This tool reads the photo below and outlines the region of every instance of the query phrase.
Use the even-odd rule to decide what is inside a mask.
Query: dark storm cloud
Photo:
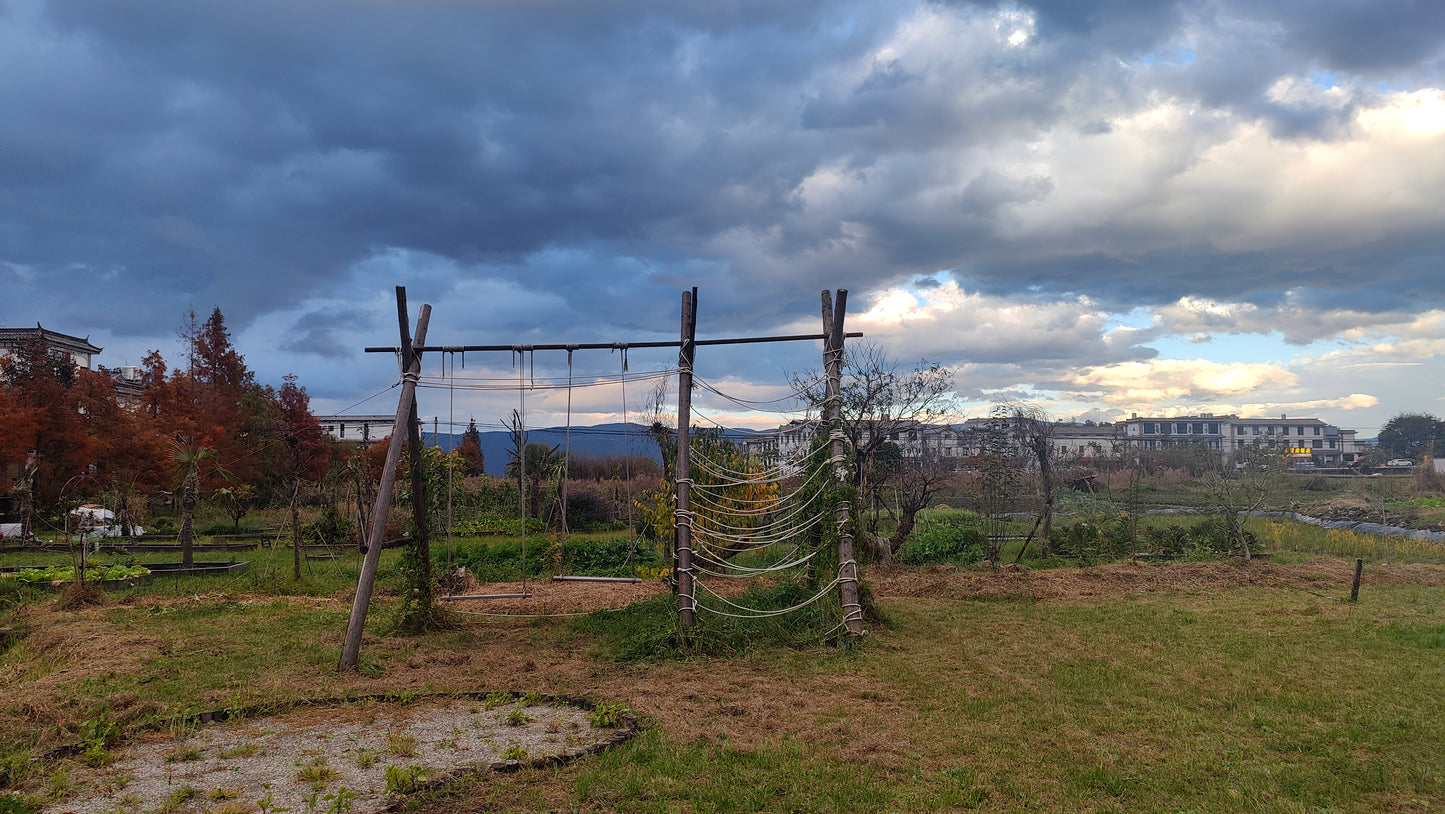
[[[1350,80],[1415,86],[1440,79],[1440,3],[1161,3],[1112,0],[1023,4],[805,3],[199,3],[171,3],[13,2],[0,8],[0,281],[12,306],[82,322],[106,312],[113,332],[142,334],[218,303],[238,328],[282,307],[308,314],[282,347],[333,359],[355,345],[354,322],[374,312],[336,303],[407,283],[439,305],[438,327],[499,342],[674,330],[678,290],[700,284],[707,329],[715,335],[761,332],[815,312],[820,287],[848,287],[858,294],[950,269],[975,290],[1026,298],[1075,292],[1124,309],[1210,291],[1264,302],[1295,286],[1347,296],[1367,279],[1422,302],[1442,302],[1440,232],[1406,225],[1348,246],[1229,247],[1120,216],[1041,236],[1010,229],[1010,214],[1068,193],[1053,167],[1030,167],[1013,152],[1062,132],[1113,139],[1118,122],[1165,94],[1202,111],[1187,133],[1160,145],[1159,177],[1128,210],[1148,211],[1168,194],[1161,189],[1244,122],[1259,120],[1281,141],[1341,138],[1365,88],[1337,108],[1270,98],[1279,79],[1333,71]],[[448,301],[501,308],[486,317],[439,315]],[[1027,47],[1007,45],[1015,16]]]

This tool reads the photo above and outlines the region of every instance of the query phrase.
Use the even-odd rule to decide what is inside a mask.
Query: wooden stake
[[[426,486],[420,434],[420,420],[414,391],[410,407],[411,419],[407,423],[413,521],[416,536],[412,542],[418,562],[419,573],[415,576],[416,584],[409,587],[420,592],[415,598],[426,614],[430,615],[435,593],[432,578],[429,542],[430,513],[426,505]],[[412,357],[420,370],[420,355],[413,352]]]
[[[695,359],[695,346],[697,302],[697,287],[690,292],[683,292],[681,315],[681,349],[679,355],[678,429],[677,436],[678,450],[675,474],[676,507],[675,514],[679,619],[684,631],[694,628],[696,609],[692,568],[690,489],[690,414],[693,364]]]
[[[839,425],[841,418],[841,370],[845,334],[843,329],[846,306],[847,291],[839,288],[835,307],[830,290],[824,290],[821,295],[824,336],[824,365],[827,378],[825,392],[826,408],[826,424],[831,436],[830,457],[834,464],[835,476],[841,481],[846,480],[845,455],[844,444]],[[845,624],[850,635],[857,637],[864,635],[862,624],[862,609],[858,599],[857,578],[857,565],[854,559],[853,539],[849,525],[850,507],[846,501],[840,501],[835,508],[835,520],[839,533],[838,546],[839,568],[838,574],[840,598],[843,608]]]
[[[1357,602],[1360,587],[1363,562],[1362,559],[1357,558],[1354,573],[1350,601]]]
[[[396,286],[399,325],[403,344],[402,387],[385,463],[372,514],[365,554],[339,663],[340,671],[354,670],[357,666],[362,635],[381,555],[387,512],[392,496],[405,433],[415,417],[415,387],[420,374],[420,357],[409,352],[414,339],[407,332],[408,318],[405,287]],[[415,344],[424,344],[431,308],[424,304],[419,315],[415,332]]]

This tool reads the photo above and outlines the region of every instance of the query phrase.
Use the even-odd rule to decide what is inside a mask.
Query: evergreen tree
[[[465,476],[475,476],[484,474],[484,456],[480,441],[480,434],[477,428],[474,417],[472,418],[457,449],[465,464]]]

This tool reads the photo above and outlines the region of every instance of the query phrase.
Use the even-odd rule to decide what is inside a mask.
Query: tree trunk
[[[193,564],[193,555],[194,533],[193,526],[194,514],[197,502],[198,474],[193,472],[186,474],[183,485],[181,501],[182,517],[179,537],[182,551],[182,568],[191,568]]]
[[[28,539],[33,536],[33,486],[28,482],[25,489],[20,496],[21,538]]]
[[[299,479],[294,479],[293,484],[293,490],[290,505],[293,552],[293,581],[301,579],[302,561],[302,553],[301,536],[299,522]]]
[[[1039,556],[1047,558],[1051,555],[1051,528],[1054,500],[1053,472],[1049,449],[1045,446],[1045,451],[1039,458],[1041,486],[1043,490],[1044,502],[1041,533],[1038,545]]]
[[[901,511],[897,530],[892,540],[891,548],[894,552],[901,548],[915,527],[916,521],[916,511],[912,509],[905,509]]]

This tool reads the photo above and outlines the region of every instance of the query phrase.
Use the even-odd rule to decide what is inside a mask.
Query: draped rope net
[[[675,526],[687,526],[691,533],[694,608],[707,614],[740,619],[761,619],[786,615],[810,606],[836,589],[853,563],[839,563],[831,581],[818,581],[809,595],[785,608],[758,608],[736,601],[737,591],[723,586],[742,580],[805,580],[806,568],[827,549],[816,544],[823,536],[822,523],[832,523],[836,504],[822,505],[829,493],[825,486],[843,460],[830,454],[828,444],[812,444],[806,452],[788,459],[783,454],[742,455],[722,431],[727,429],[698,411],[694,417],[717,428],[698,432],[691,447],[690,511],[672,510]],[[536,376],[534,359],[514,354],[518,377],[459,376],[453,359],[450,372],[419,377],[418,387],[447,391],[451,411],[456,392],[519,392],[519,415],[524,418],[527,392],[563,391],[567,392],[566,465],[571,466],[572,392],[597,388],[621,388],[626,417],[626,387],[676,380],[677,367],[629,373],[625,358],[626,346],[618,346],[625,356],[620,373],[578,376],[572,369],[572,350],[567,351],[567,376]],[[803,383],[788,393],[770,399],[750,399],[735,395],[693,374],[694,386],[746,411],[781,416],[780,423],[812,413],[806,397],[817,392],[822,379]],[[483,616],[573,616],[581,614],[527,614],[460,611]],[[846,619],[861,615],[860,607],[843,608]],[[675,500],[675,482],[667,493]],[[449,495],[448,523],[452,520]],[[457,426],[453,414],[448,423]]]

